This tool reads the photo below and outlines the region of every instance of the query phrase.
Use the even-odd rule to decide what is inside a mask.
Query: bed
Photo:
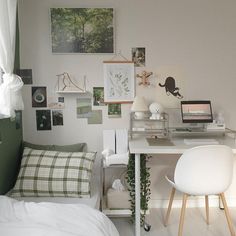
[[[5,196],[0,196],[0,235],[7,236],[39,236],[43,235],[58,236],[68,236],[72,235],[85,236],[89,236],[93,235],[100,236],[118,236],[119,234],[112,222],[102,213],[84,204],[66,204],[43,202],[39,203],[19,201],[13,199]]]
[[[29,182],[29,172],[27,168],[31,167],[37,174],[42,172],[45,177],[45,168],[37,170],[38,166],[45,166],[44,160],[41,155],[45,155],[47,159],[55,160],[55,157],[49,155],[55,155],[55,151],[41,150],[33,150],[29,148],[24,148],[23,158],[21,163],[21,167],[15,187],[5,196],[0,196],[0,235],[14,236],[33,235],[67,236],[71,235],[88,236],[94,235],[99,236],[118,236],[119,234],[117,230],[111,221],[104,214],[99,211],[100,196],[99,179],[97,176],[92,174],[90,179],[91,189],[90,197],[84,196],[75,197],[72,191],[66,194],[66,196],[43,196],[45,193],[38,191],[35,197],[35,191],[31,195],[31,191],[28,197],[23,190],[18,191],[19,186],[27,188],[30,186]],[[74,151],[72,155],[70,152],[70,163],[77,159],[77,155],[82,155],[84,159],[83,162],[91,157],[86,153],[82,154]],[[64,153],[60,153],[58,158],[58,151],[57,154],[56,160],[60,160],[57,164],[66,157]],[[40,188],[45,188],[45,184],[38,182],[37,185]],[[42,178],[34,176],[34,184]],[[37,168],[33,167],[29,159],[36,163]],[[52,180],[49,185],[52,187],[54,183],[54,178],[50,176]],[[99,170],[92,170],[99,175]],[[71,176],[66,176],[67,179],[72,180]],[[28,173],[27,178],[21,175]],[[67,197],[71,192],[73,197]],[[28,158],[29,154],[35,156]],[[53,166],[54,174],[57,172]],[[62,188],[58,182],[55,186],[60,186]],[[63,187],[67,186],[63,181]],[[50,193],[55,190],[50,189],[49,194]],[[55,180],[61,179],[56,176]],[[70,167],[66,166],[66,168],[70,170]],[[52,172],[52,168],[51,171],[46,171],[47,173]],[[40,159],[41,165],[38,164]],[[73,182],[71,182],[71,186],[73,186]],[[60,165],[60,170],[63,168]],[[19,182],[23,180],[26,182]],[[43,195],[39,197],[40,193]]]

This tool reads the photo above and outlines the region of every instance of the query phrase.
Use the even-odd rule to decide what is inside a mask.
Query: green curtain
[[[16,22],[16,34],[15,49],[15,54],[14,69],[14,73],[16,73],[17,69],[20,69],[20,42],[19,27],[18,13],[18,9],[17,11]]]

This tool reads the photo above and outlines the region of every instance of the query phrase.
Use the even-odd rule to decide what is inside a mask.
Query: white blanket
[[[119,236],[119,234],[112,222],[102,213],[83,204],[68,204],[46,203],[38,203],[18,201],[4,196],[0,196],[0,235],[3,236],[65,236]]]

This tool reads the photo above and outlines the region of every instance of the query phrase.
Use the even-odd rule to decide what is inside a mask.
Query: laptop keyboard
[[[184,143],[187,145],[202,145],[206,144],[204,145],[211,144],[219,144],[219,142],[215,139],[184,139]]]

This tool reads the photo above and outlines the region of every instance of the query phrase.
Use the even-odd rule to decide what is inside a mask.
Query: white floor
[[[207,225],[205,219],[205,208],[187,208],[186,212],[184,225],[183,236],[230,236],[230,234],[225,216],[224,211],[217,208],[210,208],[210,225]],[[170,217],[168,226],[164,227],[163,223],[164,215],[167,209],[151,209],[150,215],[146,216],[146,221],[151,225],[151,229],[148,233],[142,230],[142,236],[178,236],[178,226],[180,214],[180,209],[172,209]],[[110,218],[116,226],[121,236],[134,236],[134,226],[129,221],[131,220],[128,218]],[[236,208],[229,208],[232,219],[233,225],[236,230]]]

